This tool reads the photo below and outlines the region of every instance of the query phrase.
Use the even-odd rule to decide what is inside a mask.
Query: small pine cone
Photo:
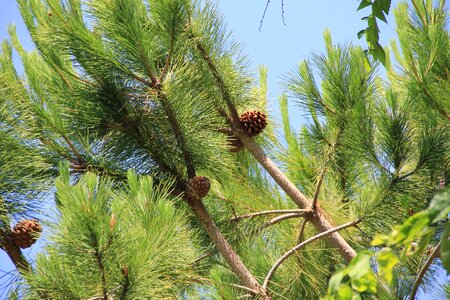
[[[244,113],[240,116],[240,121],[244,129],[247,133],[247,134],[251,136],[255,136],[257,135],[264,130],[267,124],[267,116],[263,113],[259,111],[255,110],[251,111],[248,111]]]
[[[15,244],[19,247],[23,249],[31,247],[36,241],[40,234],[42,230],[42,226],[40,225],[39,221],[35,220],[22,220],[13,227],[12,234],[12,238]]]
[[[233,135],[229,135],[228,143],[229,147],[229,151],[233,153],[235,153],[239,151],[243,148],[243,144],[242,143],[238,138]]]
[[[197,199],[201,199],[205,197],[208,193],[210,189],[211,185],[209,180],[207,177],[201,176],[197,176],[195,177],[190,179],[189,182],[189,195]]]

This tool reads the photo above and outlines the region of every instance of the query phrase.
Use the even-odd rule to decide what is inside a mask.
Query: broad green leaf
[[[385,22],[386,23],[387,21],[384,15],[384,13],[380,5],[379,1],[375,1],[372,6],[372,12],[373,16],[374,16],[379,19]]]
[[[364,35],[366,31],[365,29],[361,30],[357,33],[358,38],[361,39]]]
[[[388,248],[386,248],[379,252],[376,257],[377,257],[377,261],[380,268],[387,283],[390,285],[392,284],[393,276],[393,269],[395,266],[399,261],[398,257]]]
[[[357,9],[357,11],[358,11],[368,6],[372,5],[372,2],[369,0],[362,0],[360,4]]]
[[[376,283],[377,285],[376,279],[372,271],[370,263],[371,257],[370,253],[362,253],[355,257],[350,264],[348,268],[349,269],[348,273],[349,277],[350,275],[352,288],[359,292],[369,291],[376,292]]]
[[[429,206],[430,216],[432,220],[432,222],[436,222],[441,220],[445,218],[447,218],[447,216],[450,212],[450,187],[447,187],[445,190],[435,195],[432,200]]]
[[[370,52],[375,59],[380,61],[384,66],[386,62],[386,55],[383,48],[378,43],[376,44],[371,46]],[[378,37],[378,32],[377,35]]]
[[[345,269],[333,275],[330,280],[329,283],[328,293],[331,294],[332,294],[336,293],[339,289],[340,286],[343,279],[347,274],[347,269]]]
[[[446,227],[444,231],[442,236],[440,252],[441,252],[441,259],[445,269],[446,269],[448,275],[449,273],[450,275],[450,222],[447,221]]]
[[[337,299],[342,300],[352,300],[353,296],[353,291],[351,287],[347,284],[340,286],[338,291],[337,294]]]
[[[377,3],[378,1],[381,8],[384,12],[384,13],[388,14],[390,9],[391,1],[392,0],[377,0]]]
[[[409,218],[405,222],[405,223],[397,228],[399,233],[391,242],[392,244],[403,243],[409,243],[413,241],[418,237],[420,237],[419,233],[425,228],[429,225],[429,220],[428,216],[426,212],[420,212]]]

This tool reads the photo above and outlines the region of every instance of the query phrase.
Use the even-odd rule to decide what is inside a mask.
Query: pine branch
[[[32,271],[31,267],[29,263],[24,256],[21,250],[13,241],[11,237],[12,233],[9,227],[9,224],[5,223],[4,222],[3,227],[0,227],[0,249],[2,249],[6,252],[13,263],[20,273],[26,274]],[[0,207],[4,209],[1,210],[7,211],[5,205],[4,201],[2,197],[0,197]]]
[[[302,209],[311,206],[312,201],[300,192],[297,188],[264,152],[262,148],[250,137],[245,134],[235,131],[235,135],[242,141],[244,145],[254,157],[263,167],[294,202]],[[338,249],[344,259],[348,262],[356,255],[355,251],[343,238],[339,233],[333,233],[329,238],[333,246]],[[333,229],[333,225],[328,221],[326,216],[323,211],[317,211],[316,213],[306,217],[319,231],[324,232]]]
[[[196,46],[203,58],[207,63],[212,74],[230,111],[233,124],[234,135],[239,138],[252,155],[263,167],[296,204],[302,209],[310,207],[311,201],[307,199],[277,166],[267,157],[262,149],[253,139],[243,132],[239,117],[237,110],[232,101],[231,94],[228,89],[216,66],[204,47],[196,40]],[[344,259],[348,262],[356,255],[355,251],[342,237],[339,233],[335,233],[330,236],[331,244],[338,249]],[[318,213],[311,217],[312,224],[320,231],[326,231],[332,229],[333,227],[323,214]]]
[[[441,242],[439,242],[435,247],[435,248],[425,263],[418,275],[414,283],[412,291],[409,300],[414,300],[419,287],[424,277],[430,266],[436,257],[438,257],[440,252],[440,246]]]
[[[29,273],[32,271],[31,267],[29,263],[24,256],[20,248],[15,244],[11,238],[11,231],[2,227],[0,230],[0,248],[4,250],[8,255],[11,260],[20,273],[25,274]]]
[[[295,213],[300,214],[304,213],[309,212],[309,210],[303,209],[293,209],[289,210],[271,210],[258,212],[246,214],[238,216],[232,218],[231,221],[239,221],[243,219],[256,217],[258,216],[262,216],[270,214],[278,214]]]
[[[262,288],[255,278],[243,263],[241,259],[226,240],[209,214],[202,201],[197,199],[190,199],[185,196],[185,199],[201,223],[219,252],[228,264],[233,272],[242,282],[247,288],[257,292],[256,294],[266,300],[271,299],[266,290]]]
[[[227,87],[215,64],[203,45],[196,39],[194,35],[190,37],[195,39],[196,46],[201,55],[206,62],[211,72],[222,95],[223,99],[224,99],[231,114],[231,118],[233,122],[234,126],[239,125],[239,115],[235,106],[232,101],[232,96]]]
[[[358,224],[361,220],[359,219],[354,221],[341,225],[331,229],[320,233],[310,238],[299,244],[287,252],[277,260],[269,271],[265,279],[263,284],[263,288],[267,289],[271,279],[278,268],[283,262],[293,254],[299,250],[303,247],[321,238],[329,235],[333,233],[351,226]]]
[[[263,225],[261,229],[264,229],[276,224],[284,220],[295,218],[303,217],[307,211],[306,212],[298,213],[292,213],[284,214],[280,216],[276,217],[273,218]]]
[[[297,238],[297,243],[299,243],[303,240],[303,236],[307,221],[306,217],[305,219],[303,219],[299,229],[299,232]]]
[[[164,110],[168,118],[174,133],[177,143],[181,150],[185,163],[187,170],[188,178],[193,178],[196,174],[191,154],[187,147],[184,136],[176,118],[175,113],[171,104],[163,93],[158,94],[161,101]]]
[[[108,300],[108,294],[106,284],[105,270],[102,258],[102,254],[100,253],[98,249],[95,249],[95,255],[98,266],[100,271],[102,286],[103,300]]]
[[[313,197],[311,206],[313,210],[315,210],[317,204],[318,198],[323,181],[326,169],[325,166],[321,172],[319,179],[317,183]]]

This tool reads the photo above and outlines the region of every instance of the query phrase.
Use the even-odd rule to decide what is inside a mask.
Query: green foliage
[[[13,27],[9,27],[10,42],[3,42],[0,54],[0,178],[0,239],[14,217],[37,214],[41,194],[56,188],[56,208],[49,225],[48,240],[19,294],[30,299],[155,298],[218,298],[233,299],[250,296],[216,244],[202,228],[222,234],[229,243],[224,251],[235,251],[259,283],[276,260],[293,247],[318,232],[308,219],[275,212],[251,217],[247,214],[270,210],[288,211],[297,208],[283,193],[247,150],[230,154],[230,118],[252,108],[267,112],[267,70],[261,66],[258,86],[237,43],[232,40],[216,7],[208,1],[169,0],[96,0],[92,1],[18,0],[19,6],[37,49],[28,53],[21,45]],[[436,196],[427,212],[417,212],[427,207],[439,187],[448,183],[450,133],[446,120],[448,87],[448,38],[442,4],[435,8],[428,2],[409,11],[404,4],[397,11],[401,50],[394,49],[402,70],[396,73],[387,56],[390,84],[377,77],[377,60],[384,60],[379,52],[377,20],[383,20],[391,1],[362,1],[361,6],[372,6],[365,33],[375,59],[369,58],[361,47],[333,44],[330,32],[324,32],[326,52],[303,61],[285,78],[289,93],[279,97],[285,142],[277,138],[276,123],[270,113],[269,127],[257,139],[269,156],[274,157],[294,184],[309,198],[317,200],[318,212],[335,225],[361,218],[359,225],[339,233],[359,254],[345,270],[342,258],[327,240],[315,241],[290,256],[270,281],[268,294],[279,299],[315,299],[327,293],[326,281],[331,280],[327,298],[358,299],[374,294],[394,298],[410,292],[410,281],[421,262],[419,256],[440,239],[443,265],[449,266],[448,226],[440,222],[448,211],[447,196]],[[201,201],[206,212],[199,217],[184,211],[199,204],[186,197],[188,179],[196,175],[206,175],[212,184],[210,193]],[[292,128],[289,111],[292,100],[304,110],[308,123],[299,129]],[[17,51],[25,71],[20,77],[12,62],[12,52]]]
[[[436,222],[440,223],[444,223],[445,229],[442,235],[439,249],[444,266],[449,274],[450,270],[448,263],[449,259],[448,245],[449,241],[449,227],[448,216],[450,213],[450,189],[448,188],[433,198],[428,209],[408,218],[403,224],[395,227],[389,235],[380,235],[375,237],[371,244],[376,247],[384,247],[377,251],[360,252],[352,261],[347,268],[337,273],[330,279],[327,296],[322,299],[359,299],[360,295],[357,293],[369,292],[376,296],[378,285],[385,289],[388,287],[392,287],[395,268],[401,262],[410,257],[419,257],[430,252],[423,253],[427,250],[430,250],[429,242],[432,235],[436,233]],[[377,279],[385,281],[378,284],[374,274],[378,269]],[[372,266],[369,261],[373,259],[376,261],[376,267]]]
[[[66,178],[59,177],[56,184],[60,210],[59,220],[49,225],[52,229],[49,238],[50,242],[36,259],[35,272],[26,277],[30,292],[27,297],[32,300],[42,294],[53,299],[85,299],[96,296],[103,295],[125,299],[148,298],[174,298],[187,288],[194,285],[200,278],[194,267],[194,262],[199,253],[196,238],[196,233],[189,228],[186,217],[171,201],[168,191],[168,186],[156,186],[150,177],[139,178],[134,172],[128,173],[127,187],[115,189],[112,182],[104,178],[99,180],[94,173],[87,173],[74,185],[70,185]]]
[[[358,11],[364,8],[369,7],[371,8],[371,13],[367,16],[362,18],[362,20],[366,20],[368,25],[366,28],[358,32],[358,38],[365,36],[368,44],[369,48],[368,52],[375,58],[373,59],[380,61],[384,66],[386,63],[386,54],[383,48],[379,43],[379,29],[377,19],[386,22],[386,16],[389,12],[391,4],[391,0],[361,0],[361,2],[357,9]]]

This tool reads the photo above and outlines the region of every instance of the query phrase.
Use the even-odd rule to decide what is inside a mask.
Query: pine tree
[[[286,76],[287,95],[279,97],[285,142],[278,141],[275,122],[267,110],[267,70],[261,67],[258,79],[250,73],[235,41],[231,38],[216,7],[209,2],[184,0],[66,0],[18,0],[21,13],[37,49],[29,53],[23,49],[13,27],[9,27],[10,41],[3,41],[0,59],[0,247],[8,253],[24,280],[18,284],[17,295],[27,299],[186,299],[254,297],[260,299],[315,299],[326,294],[328,279],[367,247],[377,233],[387,233],[414,213],[426,208],[435,192],[449,182],[449,52],[444,0],[435,8],[432,2],[415,1],[411,12],[405,3],[396,10],[400,48],[392,47],[401,68],[399,73],[388,61],[389,83],[377,77],[378,65],[359,47],[333,45],[329,31],[324,34],[326,54],[315,54]],[[39,237],[48,240],[34,263],[28,262],[14,238],[13,226],[23,220],[33,229],[20,238],[28,244]],[[410,276],[387,291],[385,297],[399,298],[413,290],[414,267],[422,262],[412,261],[399,268],[397,276]],[[288,99],[293,99],[306,112],[310,123],[295,133],[288,118]],[[39,206],[49,193],[54,194],[54,208],[48,221],[40,220]],[[24,69],[23,76],[18,74],[12,60],[13,49],[19,53]],[[42,224],[44,237],[36,236]]]

